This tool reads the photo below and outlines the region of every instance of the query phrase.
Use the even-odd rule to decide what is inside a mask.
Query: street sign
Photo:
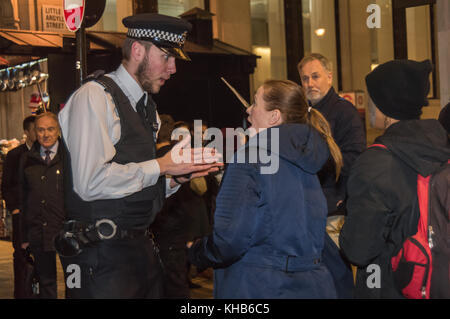
[[[67,27],[70,31],[75,32],[81,27],[83,21],[85,6],[85,0],[64,0],[64,16],[65,22]]]
[[[89,0],[89,2],[86,2],[85,8],[85,12],[83,22],[85,28],[88,28],[93,26],[99,21],[103,14],[105,8],[106,2],[106,0]]]
[[[67,33],[68,31],[65,24],[63,11],[64,11],[62,6],[46,5],[42,5],[42,25],[43,31],[57,32],[62,33]]]

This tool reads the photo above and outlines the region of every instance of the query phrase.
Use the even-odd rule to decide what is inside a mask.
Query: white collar
[[[132,105],[136,105],[137,103],[142,97],[145,93],[147,99],[147,92],[145,92],[142,88],[130,74],[124,66],[125,65],[121,64],[115,73],[116,73],[117,78],[121,83],[122,84],[121,88],[126,90],[127,91],[129,96],[128,97],[133,99],[134,100],[132,104]]]
[[[26,140],[25,144],[29,151],[31,149],[34,143],[31,143],[31,145],[28,144]]]
[[[51,154],[56,154],[57,152],[58,147],[59,143],[58,139],[55,144],[51,147],[49,149],[51,152]],[[46,153],[44,152],[48,149],[46,148],[44,148],[41,144],[40,149],[40,155],[45,157]]]

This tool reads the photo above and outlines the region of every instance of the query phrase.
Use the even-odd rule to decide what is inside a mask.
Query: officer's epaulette
[[[82,84],[84,84],[91,81],[96,80],[103,76],[105,73],[105,71],[103,70],[97,70],[92,73],[93,74],[88,75],[84,80],[83,78]]]

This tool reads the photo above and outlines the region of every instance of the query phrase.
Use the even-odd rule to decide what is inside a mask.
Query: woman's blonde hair
[[[266,111],[277,109],[281,112],[283,123],[291,123],[308,124],[315,128],[327,143],[332,157],[335,163],[336,175],[336,180],[338,179],[343,165],[343,158],[340,150],[333,138],[329,123],[320,112],[312,108],[310,108],[306,99],[303,88],[291,81],[285,80],[268,80],[263,85],[263,98],[266,103]]]

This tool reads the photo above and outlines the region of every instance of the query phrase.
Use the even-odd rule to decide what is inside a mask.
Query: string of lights
[[[42,72],[41,63],[46,62],[47,58],[37,60],[2,69],[0,69],[0,91],[16,91],[32,85],[40,83],[48,79],[49,75],[50,74]]]

